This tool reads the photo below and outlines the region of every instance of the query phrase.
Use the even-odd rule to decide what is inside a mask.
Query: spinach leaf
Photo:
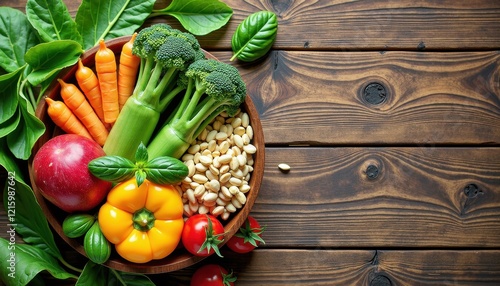
[[[66,5],[60,0],[28,0],[26,6],[26,14],[28,19],[31,24],[38,32],[41,38],[45,42],[49,42],[53,40],[73,40],[82,43],[82,37],[77,30],[77,26],[70,14]]]
[[[17,110],[18,102],[18,83],[21,73],[24,68],[20,68],[8,74],[2,75],[0,77],[0,89],[2,92],[0,95],[0,125],[9,119],[14,115]]]
[[[114,270],[98,264],[89,261],[85,266],[83,271],[78,280],[75,286],[85,286],[89,285],[96,286],[154,286],[155,284],[146,276],[141,274],[129,273]]]
[[[32,27],[28,21],[26,15],[17,9],[6,7],[0,7],[0,67],[9,73],[14,71],[25,65],[24,55],[29,48],[39,43],[36,31]]]
[[[3,194],[3,199],[5,210],[9,209],[9,204],[15,204],[15,216],[8,218],[12,224],[16,224],[15,231],[22,237],[24,241],[40,249],[44,252],[56,258],[62,258],[61,254],[54,240],[53,234],[43,213],[35,198],[32,190],[22,179],[21,171],[14,162],[10,161],[4,154],[0,154],[0,162],[8,172],[8,179]]]
[[[250,15],[242,21],[233,35],[232,40],[232,45],[233,55],[231,61],[237,58],[240,60],[248,62],[253,61],[265,55],[271,48],[276,38],[278,26],[277,16],[273,12],[267,11],[259,11]]]
[[[173,16],[180,22],[185,29],[195,35],[205,35],[224,26],[229,21],[234,11],[226,4],[218,0],[173,0],[170,5],[163,9],[153,10],[150,17],[161,16]]]
[[[20,117],[21,117],[19,109],[16,108],[16,111],[13,116],[12,116],[6,121],[0,124],[0,138],[6,136],[16,129],[20,121]]]
[[[34,86],[39,84],[50,78],[52,78],[55,73],[66,67],[74,65],[83,52],[82,46],[78,42],[71,40],[54,40],[54,41],[39,44],[31,48],[26,52],[25,59],[30,66],[32,70],[27,77],[27,80]]]
[[[23,286],[27,284],[39,273],[44,270],[51,274],[54,278],[61,279],[77,278],[76,276],[66,271],[58,264],[57,260],[41,249],[27,244],[13,243],[12,244],[4,238],[0,238],[0,267],[3,271],[0,271],[0,278],[6,285],[17,286]],[[12,264],[12,259],[14,260],[14,264]]]
[[[83,0],[80,5],[75,18],[79,32],[83,37],[83,48],[86,50],[91,48],[98,44],[101,39],[109,39],[132,34],[141,26],[152,11],[155,0]]]
[[[7,145],[14,156],[19,159],[26,160],[31,156],[32,149],[35,143],[45,131],[45,125],[40,119],[35,116],[33,108],[26,98],[19,96],[19,106],[21,117],[18,127],[14,131],[7,135]]]

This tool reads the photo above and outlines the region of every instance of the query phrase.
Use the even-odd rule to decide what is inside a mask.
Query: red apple
[[[33,162],[33,169],[34,181],[40,192],[46,199],[58,207],[67,212],[88,211],[99,205],[104,199],[112,186],[112,183],[99,179],[90,173],[88,169],[88,164],[91,160],[105,155],[105,153],[99,144],[92,140],[79,135],[69,134],[64,134],[52,138],[43,145],[35,155]]]

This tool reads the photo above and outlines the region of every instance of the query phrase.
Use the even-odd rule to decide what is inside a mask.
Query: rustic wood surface
[[[454,1],[421,0],[357,1],[224,0],[235,12],[227,26],[207,36],[199,37],[201,45],[223,61],[228,62],[231,56],[230,39],[239,22],[250,13],[263,9],[273,11],[279,16],[279,34],[272,51],[263,59],[252,63],[232,62],[241,72],[260,115],[266,143],[266,160],[262,187],[251,214],[268,227],[263,236],[267,243],[250,254],[237,255],[224,248],[224,258],[211,257],[199,264],[215,262],[233,269],[238,277],[238,285],[500,285],[500,2],[488,0]],[[198,265],[182,270],[150,277],[160,285],[189,285],[189,278]],[[7,221],[5,211],[0,209],[0,235],[6,237]],[[26,1],[6,0],[0,4],[24,10]],[[165,22],[180,27],[173,18],[152,18],[146,24]],[[64,0],[73,16],[81,0]],[[65,257],[78,264],[82,257],[66,248]],[[283,173],[276,167],[280,162],[291,165],[291,172]],[[156,8],[165,7],[170,1],[158,0]],[[371,84],[380,84],[368,93],[364,92]]]

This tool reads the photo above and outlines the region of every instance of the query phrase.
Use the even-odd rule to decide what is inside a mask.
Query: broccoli
[[[188,148],[190,144],[194,141],[208,124],[218,115],[225,110],[231,117],[238,112],[240,105],[244,102],[246,95],[246,86],[242,79],[238,70],[234,67],[228,64],[212,59],[202,59],[194,62],[178,77],[178,86],[185,86],[185,92],[173,114],[148,146],[148,154],[153,157],[162,156],[168,156],[180,158]]]
[[[109,155],[116,155],[132,159],[140,143],[147,144],[151,137],[158,123],[161,114],[175,95],[181,92],[187,86],[177,84],[179,75],[193,62],[205,56],[196,38],[192,35],[173,28],[166,24],[156,24],[140,30],[133,44],[132,52],[141,59],[136,86],[132,94],[123,107],[118,118],[110,132],[103,149]]]

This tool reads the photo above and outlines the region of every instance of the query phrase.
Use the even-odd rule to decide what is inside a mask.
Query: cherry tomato
[[[257,220],[251,216],[248,216],[244,225],[240,229],[226,244],[232,251],[239,253],[247,253],[251,251],[257,247],[261,243],[265,243],[261,236],[265,228],[262,228]]]
[[[227,269],[219,265],[215,264],[207,264],[202,266],[196,270],[191,279],[190,286],[234,286],[234,282],[236,281],[236,277],[232,275],[232,272],[228,273]]]
[[[219,245],[223,242],[224,229],[222,223],[214,216],[207,214],[197,214],[188,218],[185,222],[181,238],[184,247],[192,254],[198,256],[208,256],[216,252],[218,256],[222,257],[219,251]]]

